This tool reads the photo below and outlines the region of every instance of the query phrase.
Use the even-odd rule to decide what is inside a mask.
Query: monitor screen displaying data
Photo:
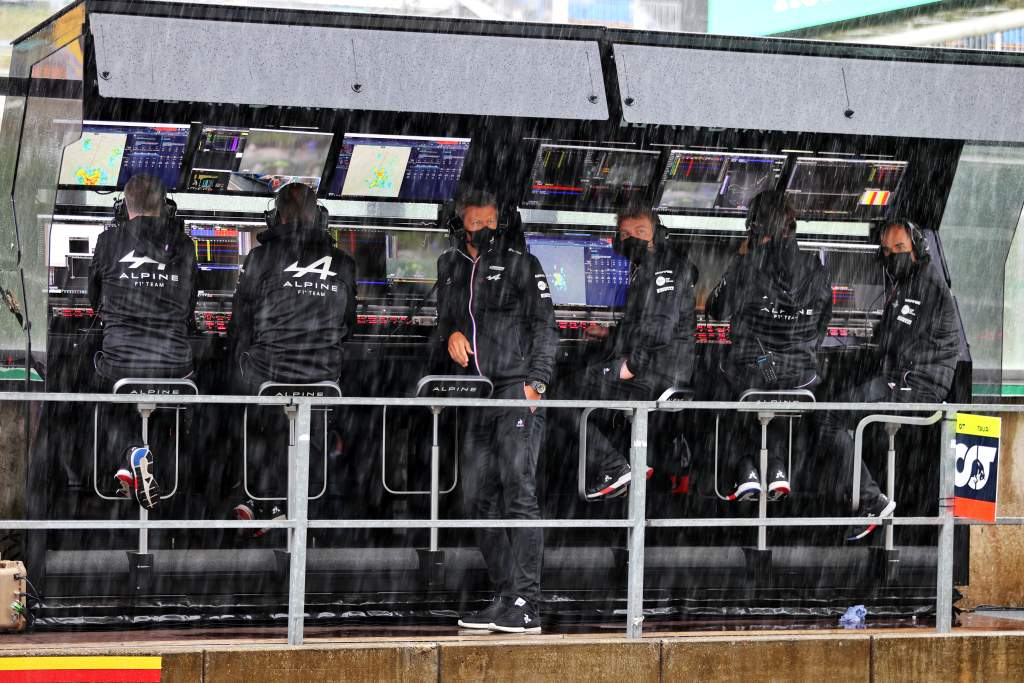
[[[447,201],[455,197],[470,144],[469,138],[452,138],[354,134],[345,134],[327,194],[333,197],[392,199],[415,201]]]
[[[554,306],[616,307],[624,304],[629,275],[629,261],[613,252],[611,244],[613,238],[581,234],[553,234],[527,233],[526,238],[527,248],[541,263],[547,277]]]
[[[782,173],[786,159],[785,155],[709,152],[676,149],[671,151],[661,177],[661,185],[656,205],[659,211],[714,210],[745,212],[749,205],[750,199],[758,193],[775,187]]]
[[[654,178],[660,153],[638,150],[541,144],[534,161],[523,205],[536,208],[607,209],[623,205],[633,199],[642,197],[649,189]]]
[[[254,233],[265,225],[257,223],[238,223],[207,221],[191,221],[186,223],[186,229],[194,244],[197,267],[199,271],[199,290],[209,294],[217,292],[232,294],[236,286],[240,270],[255,238]]]
[[[193,160],[187,187],[189,191],[236,193],[271,195],[285,185],[294,182],[306,184],[315,190],[319,187],[333,136],[329,133],[303,131],[235,128],[203,126]]]
[[[907,164],[903,161],[869,160],[817,157],[801,157],[796,160],[786,188],[786,195],[800,217],[830,218],[853,220],[869,220],[883,217],[896,198]]]
[[[142,173],[158,176],[170,190],[177,188],[190,130],[188,125],[128,123],[116,123],[88,121],[82,123],[82,137],[65,148],[58,182],[60,186],[96,189],[121,189],[132,176]]]

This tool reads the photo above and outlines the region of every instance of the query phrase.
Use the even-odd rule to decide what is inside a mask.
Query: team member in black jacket
[[[455,232],[455,244],[438,259],[438,329],[453,362],[471,372],[488,377],[495,384],[494,398],[540,400],[551,377],[558,338],[548,283],[538,259],[511,244],[510,238],[497,230],[498,216],[494,195],[473,191],[457,201],[456,210],[463,227]],[[475,518],[540,519],[536,489],[536,468],[544,425],[543,411],[533,408],[479,408],[467,412],[462,452],[464,502],[467,514]],[[478,529],[477,540],[497,593],[490,606],[479,612],[465,615],[459,622],[462,627],[515,632],[538,632],[543,535],[540,528]]]
[[[605,340],[604,361],[587,368],[584,397],[589,400],[654,400],[669,387],[690,385],[694,362],[695,305],[693,288],[697,278],[697,268],[679,248],[670,244],[656,214],[648,208],[629,206],[618,214],[614,250],[630,259],[630,272],[622,318],[614,330],[595,325],[585,330],[586,336]],[[629,431],[619,415],[602,411],[594,413],[588,425],[588,471],[597,472],[597,477],[587,490],[587,498],[596,499],[621,493],[631,480],[630,466],[624,457]]]
[[[268,217],[269,229],[257,235],[260,245],[249,252],[234,296],[230,334],[241,392],[254,394],[264,382],[295,383],[338,381],[342,368],[342,342],[352,331],[355,319],[355,265],[353,259],[337,249],[319,218],[320,212],[313,190],[299,183],[291,183],[280,190],[275,199],[275,209]],[[254,459],[260,489],[264,496],[275,479],[274,459],[281,460],[281,454],[264,444],[256,444]],[[278,518],[284,512],[279,509],[265,513],[250,500],[234,508],[240,519]]]
[[[770,390],[811,389],[818,383],[817,350],[826,333],[832,306],[832,293],[829,273],[816,254],[800,252],[795,237],[795,214],[781,191],[764,191],[751,200],[746,221],[749,232],[745,253],[737,254],[706,304],[705,311],[711,319],[730,321],[731,341],[727,357],[720,366],[725,380],[720,398],[736,400],[743,391],[753,388]],[[751,457],[759,449],[760,431],[756,421],[739,416],[739,421],[726,431],[726,447],[730,466],[736,473],[736,483],[729,497],[734,500],[755,500],[762,494],[760,475]],[[774,501],[790,493],[789,474],[780,453],[769,453],[768,496]],[[768,442],[777,448],[786,442],[785,433],[772,433]],[[785,430],[776,420],[770,426],[777,430]]]
[[[131,178],[126,185],[123,199],[128,221],[99,235],[90,268],[88,296],[103,325],[102,349],[93,361],[106,389],[122,378],[181,378],[192,374],[193,360],[188,340],[188,330],[196,302],[195,247],[177,222],[169,219],[165,187],[160,179],[141,173]],[[140,503],[148,508],[156,504],[157,486],[152,472],[153,460],[147,449],[135,447],[129,456],[131,471],[122,470],[117,473],[124,494],[135,493]],[[111,440],[120,441],[121,419],[112,419]]]
[[[883,316],[873,341],[877,344],[877,375],[834,400],[841,402],[939,403],[946,399],[952,384],[959,348],[958,324],[954,301],[943,276],[931,261],[924,235],[908,220],[888,223],[880,232],[880,255],[883,260],[888,286]],[[818,449],[839,455],[836,497],[840,500],[848,499],[851,485],[854,442],[847,430],[852,429],[863,415],[847,412],[828,412],[823,417]],[[881,518],[892,516],[897,503],[883,494],[862,460],[859,512]],[[877,525],[870,524],[853,532],[848,540],[854,541],[866,537]],[[868,449],[886,450],[878,432]]]

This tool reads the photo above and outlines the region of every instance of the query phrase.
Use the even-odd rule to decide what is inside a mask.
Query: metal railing
[[[105,403],[199,405],[215,404],[281,406],[295,408],[297,444],[288,494],[288,519],[281,521],[251,520],[0,520],[0,529],[37,531],[51,530],[235,529],[282,528],[292,530],[288,588],[287,642],[295,646],[303,642],[307,538],[308,529],[343,529],[582,528],[627,528],[628,542],[626,633],[629,638],[641,638],[643,628],[643,580],[646,528],[717,527],[806,527],[859,525],[873,521],[866,517],[686,518],[646,518],[646,477],[635,477],[631,485],[626,519],[485,519],[341,519],[308,519],[307,498],[310,467],[311,409],[322,406],[349,407],[407,406],[412,407],[524,407],[537,405],[525,400],[492,399],[359,398],[205,395],[194,396],[79,394],[0,392],[0,401],[75,403]],[[960,404],[922,404],[800,403],[799,410],[808,412],[833,410],[878,413],[943,413],[939,458],[939,509],[936,517],[894,517],[885,524],[939,527],[936,588],[936,629],[943,634],[952,628],[953,534],[954,524],[973,524],[970,520],[954,520],[952,506],[954,474],[954,421],[956,412],[1007,413],[1024,412],[1024,405]],[[678,402],[544,400],[546,409],[574,409],[601,408],[629,410],[633,413],[630,446],[630,462],[633,472],[645,472],[647,460],[648,417],[654,411],[682,412]],[[682,411],[713,410],[750,410],[749,402],[686,402]],[[793,403],[762,403],[758,408],[777,411],[794,409]],[[1024,518],[997,518],[996,524],[1023,525]]]

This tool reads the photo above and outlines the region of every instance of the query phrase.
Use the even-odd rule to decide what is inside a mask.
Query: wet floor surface
[[[272,626],[213,628],[160,628],[125,631],[103,630],[60,631],[0,634],[0,651],[26,648],[99,647],[187,647],[248,644],[255,645],[283,644],[286,637],[284,628]],[[645,632],[645,638],[656,638],[739,634],[758,635],[859,634],[933,632],[934,620],[910,619],[869,620],[865,629],[839,629],[835,620],[718,620],[650,621]],[[481,640],[508,638],[510,634],[490,634],[443,625],[344,625],[340,626],[315,626],[304,629],[306,644],[320,644],[353,642]],[[993,610],[961,613],[957,632],[1024,631],[1024,612]],[[622,624],[606,623],[602,624],[559,624],[546,627],[542,639],[626,638]]]

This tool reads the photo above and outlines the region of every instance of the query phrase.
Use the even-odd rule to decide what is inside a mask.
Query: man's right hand
[[[464,368],[468,367],[469,361],[469,356],[473,353],[471,344],[464,334],[460,332],[454,332],[448,339],[447,349],[450,356],[454,362]]]

